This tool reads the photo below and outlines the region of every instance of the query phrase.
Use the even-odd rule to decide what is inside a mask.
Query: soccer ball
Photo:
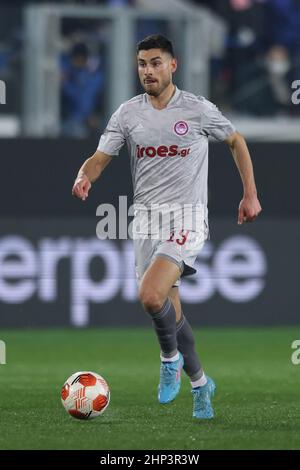
[[[107,409],[110,399],[110,393],[108,385],[102,376],[96,373],[89,371],[80,371],[71,375],[63,385],[61,393],[61,400],[64,407],[71,416],[78,419],[90,419],[101,415]]]

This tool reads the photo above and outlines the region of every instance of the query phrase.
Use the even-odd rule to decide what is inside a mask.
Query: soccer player
[[[179,392],[182,367],[190,379],[193,399],[193,417],[200,419],[210,419],[214,415],[211,400],[215,390],[214,381],[205,374],[196,351],[192,329],[182,311],[179,294],[180,277],[196,273],[193,264],[208,235],[207,206],[208,139],[209,135],[226,143],[230,148],[241,177],[244,190],[238,211],[238,224],[253,221],[261,211],[256,189],[251,159],[244,139],[235,129],[231,122],[223,116],[216,106],[204,98],[179,89],[173,84],[173,75],[178,67],[171,42],[161,35],[151,35],[137,44],[137,58],[139,78],[145,93],[137,96],[122,104],[112,116],[100,140],[95,154],[85,161],[78,174],[72,190],[74,195],[85,200],[93,183],[126,142],[129,149],[134,190],[134,220],[138,221],[136,231],[140,236],[133,237],[136,271],[139,287],[139,297],[144,309],[151,317],[160,346],[161,353],[160,380],[158,391],[158,401],[163,404],[171,402]],[[182,219],[175,210],[172,214],[168,237],[157,235],[157,225],[149,223],[146,216],[153,206],[182,207],[186,205],[192,208],[191,213],[200,215],[200,224],[194,225],[188,217],[186,225],[181,225]]]

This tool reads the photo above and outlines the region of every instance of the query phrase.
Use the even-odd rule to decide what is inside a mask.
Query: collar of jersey
[[[175,84],[175,92],[171,99],[168,103],[166,107],[161,109],[158,109],[153,106],[147,93],[145,93],[145,95],[146,103],[150,106],[155,110],[160,111],[162,111],[169,108],[177,99],[180,93],[180,91]]]

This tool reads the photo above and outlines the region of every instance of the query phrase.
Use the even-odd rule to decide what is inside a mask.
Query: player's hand
[[[89,191],[91,187],[91,183],[86,175],[82,174],[77,177],[74,183],[72,190],[72,195],[77,197],[83,200],[84,201],[88,196]]]
[[[262,210],[260,203],[256,195],[254,196],[244,196],[239,205],[238,216],[238,224],[240,225],[246,222],[252,222],[255,220]]]

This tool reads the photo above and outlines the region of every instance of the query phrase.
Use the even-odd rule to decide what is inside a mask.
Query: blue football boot
[[[210,419],[214,417],[214,414],[211,402],[211,397],[213,397],[216,389],[216,386],[213,380],[209,377],[207,377],[207,383],[203,386],[192,389],[193,399],[193,417],[200,419]]]
[[[183,357],[181,353],[179,353],[179,360],[172,362],[162,362],[160,369],[160,381],[158,389],[158,399],[161,404],[165,404],[170,402],[174,400],[179,392],[181,383],[181,373],[183,365]]]

